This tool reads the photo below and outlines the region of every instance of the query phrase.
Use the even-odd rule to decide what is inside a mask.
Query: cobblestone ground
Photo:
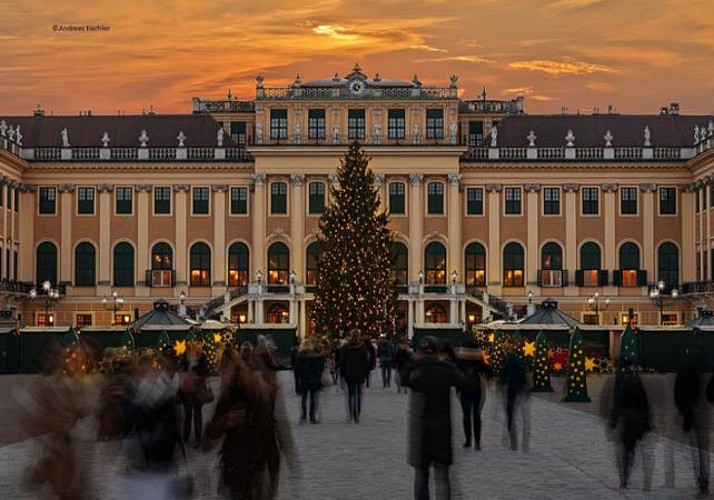
[[[453,400],[455,465],[451,468],[455,499],[513,499],[536,498],[598,499],[603,498],[654,499],[691,498],[696,491],[691,463],[691,447],[654,433],[645,442],[646,454],[654,461],[653,490],[643,491],[642,453],[637,457],[630,490],[619,490],[612,443],[606,439],[602,424],[595,414],[537,396],[531,397],[530,408],[531,437],[529,451],[511,451],[504,446],[504,423],[502,402],[495,387],[489,387],[484,416],[482,451],[461,448],[460,412],[457,402]],[[291,419],[302,475],[301,484],[288,484],[287,474],[282,474],[280,499],[333,500],[372,499],[399,500],[412,498],[412,470],[406,463],[406,431],[407,397],[396,393],[396,388],[383,389],[374,372],[372,388],[366,390],[361,424],[345,424],[345,396],[337,387],[322,391],[321,423],[317,425],[298,425],[298,400],[292,391],[292,373],[282,373],[284,398]],[[86,488],[97,498],[110,500],[128,498],[123,486],[125,465],[119,443],[98,443],[92,440],[94,422],[89,419],[78,426],[83,465],[91,470],[91,484]],[[20,483],[23,468],[35,458],[40,447],[38,439],[15,440],[6,438],[0,448],[0,499],[42,498],[22,490]],[[198,499],[216,499],[219,464],[216,452],[203,453],[188,447],[188,460],[198,488]],[[675,488],[665,488],[665,456],[668,452],[674,455]],[[205,408],[206,419],[213,408]]]

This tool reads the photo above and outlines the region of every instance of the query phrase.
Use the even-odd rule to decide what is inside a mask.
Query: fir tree
[[[628,324],[623,332],[621,339],[619,358],[621,366],[626,360],[630,365],[635,365],[637,361],[637,342],[633,331],[629,323]]]
[[[549,338],[546,332],[541,330],[536,337],[535,342],[536,342],[535,361],[533,383],[533,392],[553,392],[550,377],[549,348]]]
[[[578,327],[571,336],[570,344],[567,380],[567,392],[564,401],[569,402],[589,402],[591,401],[588,395],[585,366],[584,340]]]
[[[507,351],[507,337],[498,330],[493,333],[493,340],[491,352],[490,370],[493,376],[501,376],[503,373]]]
[[[389,219],[386,212],[378,212],[380,203],[378,191],[374,185],[374,175],[368,167],[369,160],[356,142],[352,143],[337,172],[338,185],[331,187],[332,202],[321,218],[318,238],[322,251],[320,259],[312,315],[318,332],[345,333],[356,327],[372,338],[384,333],[391,335],[394,331],[396,290],[391,273],[391,255],[390,250],[393,239],[391,230],[387,227]]]

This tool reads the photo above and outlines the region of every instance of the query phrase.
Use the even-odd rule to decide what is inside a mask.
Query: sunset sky
[[[654,113],[671,101],[679,101],[683,114],[708,114],[714,112],[714,11],[710,0],[313,0],[300,2],[283,0],[147,0],[127,2],[120,0],[0,0],[0,114],[28,115],[39,104],[53,114],[73,114],[90,108],[94,114],[138,113],[152,105],[159,113],[191,112],[191,97],[222,98],[229,87],[238,98],[249,99],[255,96],[255,75],[264,74],[266,87],[286,86],[299,73],[303,81],[331,77],[336,71],[344,77],[357,61],[369,76],[409,80],[416,73],[426,85],[447,86],[450,74],[457,74],[464,98],[476,98],[485,84],[490,99],[525,96],[528,113],[559,113],[562,107],[590,113],[595,105],[604,111],[610,103],[623,113]],[[54,32],[53,26],[99,25],[109,26],[108,32]]]

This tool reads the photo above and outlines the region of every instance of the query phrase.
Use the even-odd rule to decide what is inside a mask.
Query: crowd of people
[[[32,435],[42,436],[43,453],[26,469],[22,479],[27,488],[42,489],[63,500],[86,498],[88,479],[80,465],[72,429],[82,418],[96,418],[99,440],[120,440],[127,465],[125,492],[130,499],[192,498],[193,483],[187,471],[186,444],[207,453],[217,452],[221,463],[220,490],[226,498],[250,500],[276,499],[281,472],[287,471],[291,487],[299,489],[301,473],[277,371],[292,368],[299,397],[300,423],[320,424],[320,392],[328,388],[345,392],[346,422],[361,423],[363,386],[368,385],[373,371],[379,369],[383,389],[390,389],[394,381],[397,394],[409,394],[407,462],[414,468],[414,497],[418,500],[430,499],[430,472],[437,500],[452,498],[449,469],[453,462],[451,400],[452,388],[456,390],[462,411],[463,447],[481,450],[482,414],[489,380],[501,390],[505,423],[504,442],[511,450],[529,450],[529,382],[522,354],[507,348],[500,373],[491,374],[480,345],[472,339],[455,349],[449,342],[426,335],[414,345],[382,336],[374,342],[354,330],[341,340],[308,336],[293,348],[290,363],[281,363],[271,338],[260,336],[256,345],[246,342],[225,347],[217,367],[218,381],[211,378],[213,368],[199,342],[180,356],[169,348],[154,356],[127,357],[117,360],[111,375],[95,385],[78,376],[94,361],[81,343],[69,350],[60,343],[52,344],[44,353],[42,375],[20,401],[27,417],[22,421]],[[648,393],[631,359],[620,359],[616,377],[609,378],[600,400],[602,413],[612,438],[616,443],[621,488],[628,487],[635,451],[653,425]],[[690,358],[677,375],[672,393],[681,431],[694,450],[699,498],[708,496],[710,403],[714,402],[714,386]],[[645,489],[651,486],[652,460],[643,452]],[[212,402],[215,406],[209,416],[204,407]],[[667,470],[672,475],[673,462]]]

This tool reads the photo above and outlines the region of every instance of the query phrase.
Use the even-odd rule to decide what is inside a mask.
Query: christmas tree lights
[[[631,365],[636,365],[637,361],[637,340],[630,324],[628,324],[622,334],[620,346],[619,359],[621,364],[626,361]]]
[[[553,392],[550,377],[549,348],[549,338],[546,332],[541,330],[536,337],[535,342],[535,360],[533,380],[533,392]]]
[[[589,402],[592,400],[588,397],[585,364],[584,340],[578,327],[576,328],[571,338],[570,343],[567,380],[567,392],[564,401],[569,402]]]

